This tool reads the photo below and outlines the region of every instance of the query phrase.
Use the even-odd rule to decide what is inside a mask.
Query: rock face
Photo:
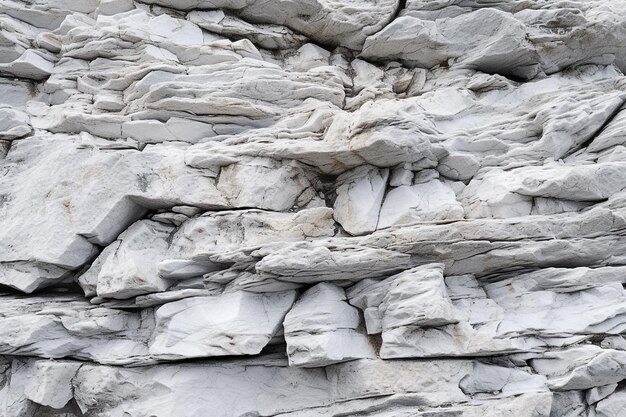
[[[625,417],[626,411],[626,0],[368,0],[212,0],[10,0],[0,2],[0,417],[220,417],[268,416]]]
[[[345,291],[339,287],[329,283],[320,283],[306,291],[285,317],[284,324],[285,340],[287,344],[287,352],[291,366],[303,366],[310,367],[323,366],[354,359],[375,357],[374,351],[365,334],[358,329],[360,320],[358,309],[349,305],[346,301]]]

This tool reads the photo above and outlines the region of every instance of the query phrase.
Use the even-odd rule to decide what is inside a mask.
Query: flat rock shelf
[[[626,417],[626,0],[0,0],[0,417]]]

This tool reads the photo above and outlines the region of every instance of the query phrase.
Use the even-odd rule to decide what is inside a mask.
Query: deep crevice
[[[591,143],[605,130],[622,111],[626,111],[626,107],[625,105],[626,101],[622,101],[622,105],[618,106],[616,110],[612,112],[609,116],[599,128],[584,142],[580,145],[576,147],[566,154],[560,159],[564,159],[572,155],[581,150],[588,148]]]

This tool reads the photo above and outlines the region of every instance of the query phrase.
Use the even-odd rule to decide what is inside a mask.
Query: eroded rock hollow
[[[0,0],[0,417],[251,417],[255,416],[500,417],[626,417],[626,13],[626,0]]]

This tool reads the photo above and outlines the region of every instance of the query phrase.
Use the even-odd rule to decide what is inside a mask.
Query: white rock
[[[105,92],[98,93],[94,99],[94,108],[95,108],[107,111],[121,111],[124,107],[124,103],[122,93],[110,92],[105,91]]]
[[[362,52],[363,56],[370,59],[401,59],[415,65],[428,68],[449,62],[467,67],[479,69],[484,72],[504,74],[526,79],[533,78],[539,70],[539,58],[533,47],[526,42],[526,31],[524,25],[510,15],[493,8],[485,8],[474,12],[447,19],[427,21],[409,16],[400,16],[384,29],[367,39]]]
[[[546,378],[541,375],[531,375],[521,370],[488,365],[477,361],[474,366],[474,372],[463,379],[460,383],[460,388],[467,394],[472,394],[494,392],[499,392],[510,395],[536,390],[537,391],[543,391],[546,387]]]
[[[513,190],[516,184],[516,179],[513,174],[495,169],[486,172],[482,178],[472,180],[462,192],[459,199],[465,209],[465,216],[468,218],[481,218],[485,217],[504,218],[530,215],[532,208],[532,198],[527,196],[516,193]]]
[[[102,250],[98,256],[91,264],[88,269],[81,274],[77,279],[77,282],[82,289],[86,297],[95,297],[97,293],[98,276],[103,264],[108,258],[113,256],[121,243],[120,241],[116,240]]]
[[[389,0],[378,0],[372,3],[361,2],[352,6],[324,1],[315,1],[302,5],[296,1],[282,2],[264,2],[237,3],[231,0],[220,0],[212,3],[212,8],[231,10],[244,19],[255,22],[264,23],[283,24],[322,43],[345,46],[354,49],[360,49],[367,35],[378,31],[390,20],[397,6],[396,2]],[[149,4],[158,4],[184,10],[197,8],[198,4],[195,0],[174,1],[166,0],[148,0]]]
[[[0,73],[17,77],[38,80],[46,79],[52,72],[54,67],[54,63],[50,61],[50,57],[46,57],[32,49],[28,49],[18,58],[9,63],[0,64]]]
[[[250,355],[257,354],[266,346],[280,326],[285,315],[297,297],[294,291],[267,295],[238,292],[212,297],[192,297],[166,304],[155,311],[156,326],[154,338],[150,345],[150,353],[158,357],[173,359],[233,355]]]
[[[293,70],[305,72],[317,67],[327,66],[330,58],[330,52],[312,43],[307,43],[299,48],[295,53],[287,59],[287,64],[291,66]]]
[[[311,367],[324,366],[339,362],[363,358],[375,358],[375,353],[366,336],[358,330],[360,319],[358,310],[346,303],[344,290],[334,285],[326,283],[321,283],[304,292],[286,316],[283,324],[287,346],[287,353],[290,365],[295,366]]]
[[[4,78],[0,81],[0,85],[4,93],[0,98],[0,103],[7,105],[15,109],[25,108],[27,102],[33,98],[33,95],[37,93],[37,87],[26,81],[15,79],[12,80]]]
[[[24,388],[24,394],[30,400],[38,404],[51,407],[55,409],[63,408],[73,397],[73,391],[72,380],[76,375],[81,366],[81,362],[73,362],[65,361],[51,362],[39,361],[34,364],[34,374],[29,382]]]
[[[560,336],[564,334],[596,333],[611,332],[615,329],[618,333],[624,325],[621,317],[626,315],[626,308],[624,304],[626,293],[620,283],[610,282],[603,285],[581,290],[575,289],[562,291],[558,288],[513,289],[513,287],[502,283],[488,284],[485,289],[489,297],[498,303],[506,312],[503,320],[499,327],[499,334],[504,335],[522,335],[532,333],[547,336]],[[533,329],[531,333],[526,331],[529,327]]]
[[[255,207],[277,211],[287,211],[297,204],[304,207],[312,198],[317,196],[304,171],[299,167],[281,163],[275,160],[258,158],[246,163],[240,163],[226,166],[221,169],[217,187],[233,206],[244,207]],[[304,193],[309,192],[308,198]]]
[[[20,360],[7,360],[3,358],[1,362],[2,370],[2,382],[0,383],[3,400],[1,405],[2,411],[5,415],[33,415],[38,405],[28,399],[24,393],[25,388],[33,376],[32,368],[28,362]]]
[[[332,219],[332,209],[323,207],[302,210],[296,213],[278,213],[256,210],[211,212],[189,220],[182,224],[171,239],[171,244],[167,254],[168,258],[158,264],[159,276],[169,279],[180,279],[200,276],[206,273],[222,269],[228,265],[221,265],[219,260],[211,261],[211,255],[229,252],[238,249],[249,249],[272,242],[292,242],[334,235],[334,223]]]
[[[556,392],[552,394],[552,405],[550,415],[554,415],[556,417],[563,417],[571,415],[584,415],[588,409],[588,405],[586,404],[583,392],[579,391],[564,391],[562,392]]]
[[[187,19],[197,24],[202,28],[229,37],[244,37],[251,40],[254,43],[266,49],[287,49],[297,47],[309,41],[306,37],[296,32],[285,26],[270,24],[252,24],[235,16],[227,14],[221,10],[200,11],[194,10],[187,14]]]
[[[609,384],[604,386],[596,387],[592,388],[586,392],[585,397],[587,404],[594,404],[605,398],[613,393],[617,387],[617,383],[612,383],[614,384]]]
[[[0,205],[2,238],[0,264],[10,270],[0,278],[3,283],[28,292],[54,282],[54,276],[28,277],[18,278],[19,268],[10,266],[17,261],[27,264],[23,268],[43,268],[49,271],[56,269],[56,279],[61,279],[68,270],[77,269],[94,256],[95,250],[94,244],[105,245],[113,241],[119,233],[144,214],[148,208],[166,207],[189,203],[208,208],[227,208],[228,204],[216,188],[213,178],[186,166],[183,159],[183,148],[172,146],[146,148],[143,152],[128,149],[113,151],[99,150],[95,142],[87,147],[80,144],[75,137],[43,136],[19,140],[12,147],[10,154],[3,161],[3,167],[11,174],[1,180],[5,204]],[[20,187],[27,182],[31,183],[31,187]],[[39,152],[44,146],[47,152]]]
[[[99,4],[95,12],[97,16],[98,15],[113,15],[129,11],[135,8],[134,2],[131,0],[100,0]]]
[[[409,270],[394,277],[389,289],[379,306],[379,310],[382,317],[382,331],[405,325],[434,326],[449,324],[456,321],[453,316],[452,305],[447,295],[443,279],[442,269],[429,270],[419,266],[418,269]]]
[[[475,329],[467,321],[462,323],[438,327],[403,326],[388,330],[382,334],[383,340],[380,353],[381,358],[387,359],[400,358],[429,358],[446,356],[450,357],[487,356],[498,354],[521,352],[530,352],[539,350],[544,344],[532,339],[517,338],[497,339],[495,330],[488,327]]]
[[[530,215],[559,214],[557,213],[575,212],[580,211],[594,204],[593,202],[583,201],[575,201],[552,198],[534,197]]]
[[[626,2],[622,0],[564,1],[400,0],[211,0],[6,0],[0,4],[0,285],[6,290],[0,296],[0,416],[114,417],[309,416],[622,417],[626,361],[626,187],[625,103],[626,99]]]
[[[459,153],[447,156],[442,159],[437,167],[437,170],[447,177],[457,180],[467,180],[472,178],[476,174],[480,167],[480,163],[474,155],[466,153]]]
[[[379,229],[397,225],[436,220],[451,220],[462,219],[464,215],[463,207],[456,199],[454,191],[439,180],[435,180],[410,186],[401,186],[390,190],[386,196],[380,212]]]
[[[519,194],[540,197],[548,197],[579,201],[596,201],[605,199],[620,191],[624,188],[624,164],[616,163],[601,163],[599,164],[579,165],[574,167],[568,166],[552,166],[519,168],[521,169],[513,171],[521,177],[521,183],[513,190]]]
[[[575,63],[613,63],[624,64],[624,54],[608,39],[616,39],[623,35],[623,15],[609,18],[602,12],[602,3],[578,4],[569,9],[556,2],[549,2],[540,9],[527,4],[518,9],[505,5],[473,6],[463,9],[453,7],[437,11],[418,2],[411,2],[408,10],[381,31],[366,39],[362,54],[368,59],[401,59],[411,64],[428,68],[440,64],[450,64],[454,66],[476,68],[484,72],[508,75],[524,79],[533,78],[541,69],[547,73],[553,73]],[[557,19],[563,27],[557,34],[541,25],[547,19]],[[590,24],[585,40],[581,43],[575,28]],[[572,53],[572,44],[576,44],[576,53]]]
[[[48,358],[66,358],[71,357],[103,363],[120,364],[134,364],[150,362],[147,343],[154,328],[154,321],[151,310],[136,312],[130,312],[94,306],[79,296],[65,295],[23,298],[19,298],[3,295],[0,332],[0,353],[21,356],[36,356]]]
[[[29,123],[28,115],[18,110],[9,108],[0,108],[0,139],[7,140],[13,140],[27,135],[31,133],[32,129]]]
[[[159,260],[165,257],[169,246],[168,241],[175,228],[153,221],[142,220],[133,224],[118,237],[117,241],[112,243],[115,247],[114,253],[108,254],[102,262],[97,279],[96,292],[99,297],[126,298],[147,293],[164,291],[169,287],[169,283],[158,276],[157,267]]]
[[[501,415],[512,409],[521,417],[548,415],[552,396],[537,383],[539,377],[498,366],[489,366],[491,375],[504,379],[507,375],[512,376],[511,381],[504,384],[503,394],[481,393],[481,399],[472,398],[459,388],[460,380],[478,380],[485,368],[470,360],[434,360],[430,362],[363,360],[329,366],[324,369],[302,369],[283,366],[284,362],[269,358],[232,362],[199,362],[174,366],[156,365],[139,370],[84,364],[74,379],[74,397],[83,413],[90,413],[100,417],[126,413],[148,412],[157,417],[172,415],[189,417],[208,412],[215,416],[243,415],[253,413],[264,415],[303,415],[307,416],[340,412],[356,415],[369,412],[375,407],[399,409],[405,416],[415,412],[415,407],[426,412],[437,412],[443,410],[484,415],[495,409]],[[220,389],[224,386],[231,386],[238,382],[238,391]],[[200,393],[222,393],[206,400]],[[15,374],[15,386],[20,374]],[[389,392],[398,393],[390,397]]]
[[[379,219],[379,214],[389,175],[389,169],[380,170],[372,167],[365,166],[343,173],[337,180],[337,196],[334,206],[334,217],[343,227],[346,231],[353,235],[361,235],[376,230]]]
[[[559,352],[549,352],[540,357],[531,361],[532,367],[538,372],[548,377],[548,385],[551,389],[559,391],[563,390],[586,389],[608,385],[621,381],[626,368],[624,364],[626,357],[626,352],[600,348],[592,345],[583,346]]]
[[[618,416],[622,413],[626,406],[626,392],[622,390],[614,393],[607,398],[599,402],[596,407],[596,417],[614,417]]]
[[[382,320],[380,328],[383,332],[393,328],[409,325],[426,326],[426,327],[446,325],[457,321],[453,316],[452,304],[446,292],[443,277],[443,264],[431,264],[411,269],[378,282],[370,280],[359,283],[349,289],[348,296],[351,304],[357,306],[363,310],[377,308],[379,314],[369,312]],[[368,331],[380,327],[373,323],[368,322],[368,314],[366,320]]]
[[[590,152],[599,152],[617,145],[624,145],[626,142],[626,137],[624,133],[624,127],[626,124],[626,109],[622,108],[613,118],[609,123],[593,140],[589,145],[587,149]]]
[[[389,185],[393,187],[396,187],[404,185],[412,185],[413,181],[414,173],[405,167],[398,168],[394,168],[391,172],[390,180]]]
[[[603,339],[601,343],[601,347],[611,349],[622,350],[622,351],[626,350],[626,339],[622,338],[624,336],[615,335],[611,336],[608,336]]]
[[[385,72],[373,65],[361,59],[356,59],[349,63],[355,74],[353,78],[353,93],[357,94],[365,88],[375,88],[377,84],[382,82]]]
[[[266,273],[276,276],[280,279],[288,282],[315,283],[322,281],[356,281],[373,277],[381,277],[405,269],[413,264],[410,256],[396,252],[365,247],[343,246],[327,246],[322,243],[304,242],[290,244],[281,249],[273,250],[256,263],[255,270],[259,273]]]

